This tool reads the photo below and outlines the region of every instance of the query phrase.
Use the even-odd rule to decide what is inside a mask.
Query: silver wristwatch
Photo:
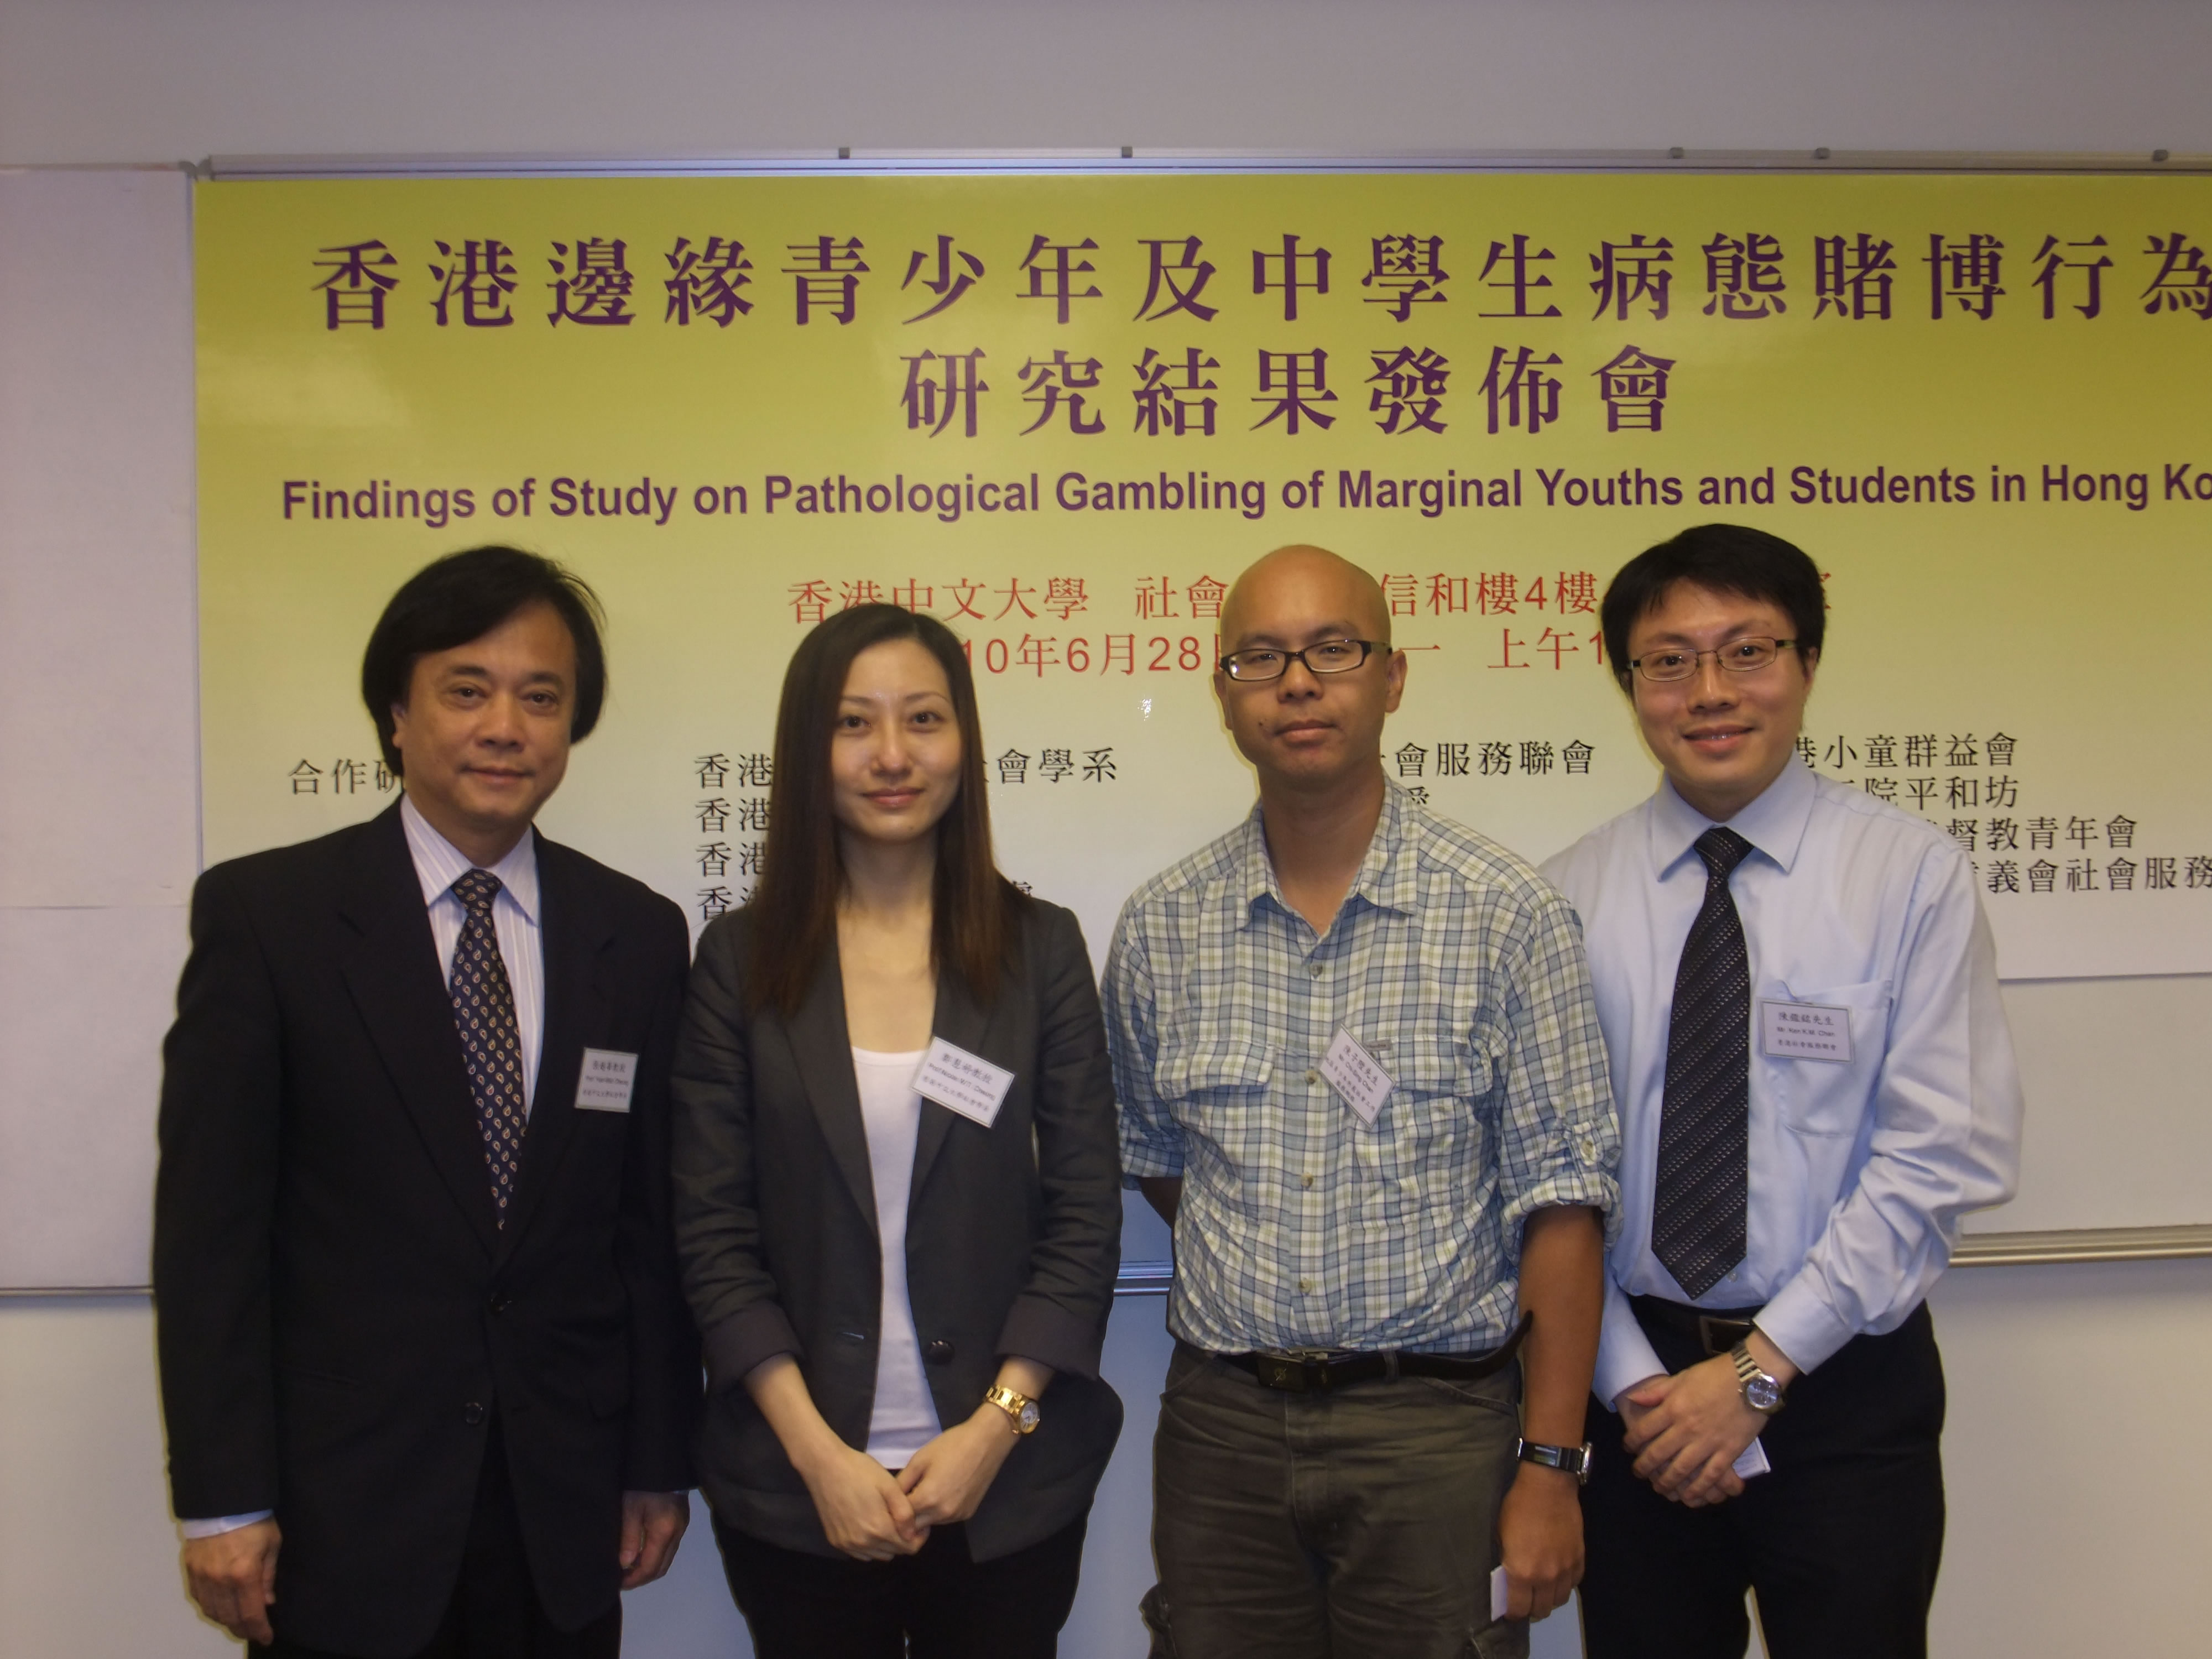
[[[1784,1386],[1778,1379],[1764,1370],[1749,1350],[1747,1340],[1737,1342],[1729,1352],[1739,1379],[1743,1399],[1753,1410],[1770,1417],[1779,1412],[1784,1404]]]

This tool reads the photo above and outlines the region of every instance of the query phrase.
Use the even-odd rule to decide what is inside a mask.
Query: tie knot
[[[453,882],[450,890],[470,914],[481,919],[489,919],[494,900],[502,885],[499,878],[489,870],[472,868]]]
[[[1752,843],[1726,827],[1715,826],[1700,836],[1695,843],[1695,848],[1707,866],[1711,878],[1717,882],[1726,882],[1735,866],[1753,849]]]

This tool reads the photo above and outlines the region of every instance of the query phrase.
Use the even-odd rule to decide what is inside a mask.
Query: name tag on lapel
[[[638,1059],[636,1054],[586,1048],[583,1051],[575,1106],[579,1109],[627,1114],[630,1110]]]
[[[1853,1055],[1849,1009],[1840,1006],[1763,1000],[1759,1002],[1761,1053],[1769,1059],[1805,1059],[1847,1065]]]
[[[919,1095],[988,1128],[994,1122],[1016,1075],[940,1038],[933,1039],[913,1085]]]

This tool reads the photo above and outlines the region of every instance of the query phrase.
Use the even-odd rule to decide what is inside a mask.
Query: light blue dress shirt
[[[1752,994],[1747,1256],[1696,1304],[1711,1308],[1760,1307],[1759,1328],[1802,1370],[1816,1367],[1856,1334],[1895,1330],[1921,1302],[1947,1265],[1964,1213],[2009,1199],[2016,1187],[2021,1098],[1990,934],[1969,860],[1933,825],[1812,772],[1797,759],[1728,826],[1753,845],[1730,882],[1748,947]],[[1708,878],[1692,843],[1712,824],[1662,781],[1657,793],[1547,862],[1542,871],[1580,912],[1622,1127],[1622,1227],[1611,1251],[1595,1392],[1605,1401],[1665,1369],[1632,1315],[1631,1294],[1692,1303],[1650,1249],[1655,1178],[1674,988],[1680,957]],[[1760,1004],[1794,1002],[1848,1011],[1849,1060],[1770,1056]]]

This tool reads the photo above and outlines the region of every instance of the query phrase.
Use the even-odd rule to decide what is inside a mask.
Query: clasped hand
[[[830,1544],[841,1552],[863,1560],[884,1561],[920,1551],[933,1527],[965,1521],[974,1514],[1018,1440],[1004,1410],[987,1403],[968,1419],[945,1430],[921,1448],[896,1477],[866,1453],[838,1443],[818,1468],[803,1472]]]
[[[1733,1361],[1722,1354],[1675,1373],[1650,1377],[1625,1391],[1617,1402],[1624,1421],[1624,1444],[1633,1462],[1633,1472],[1662,1496],[1692,1508],[1713,1504],[1741,1494],[1745,1483],[1731,1467],[1761,1431],[1767,1419],[1746,1402]]]

